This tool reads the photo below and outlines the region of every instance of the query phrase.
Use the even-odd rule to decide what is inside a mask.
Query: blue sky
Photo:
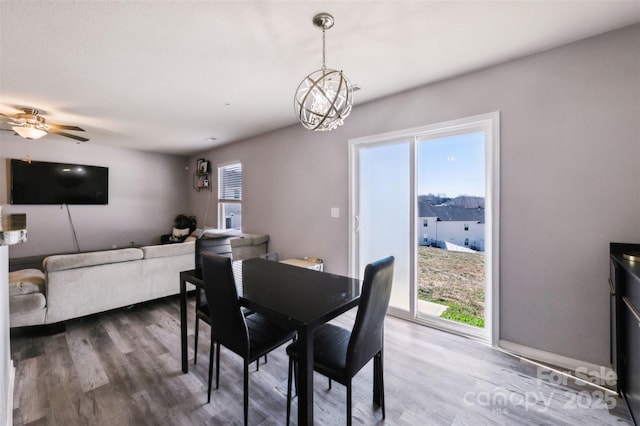
[[[419,143],[417,152],[418,170],[418,195],[431,194],[444,194],[449,197],[455,197],[459,195],[485,196],[485,189],[484,132],[480,132],[442,138],[426,140]]]

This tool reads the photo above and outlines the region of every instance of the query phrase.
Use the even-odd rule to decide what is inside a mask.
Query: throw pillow
[[[189,234],[191,229],[187,228],[182,229],[176,228],[174,226],[172,233],[172,240],[175,241],[180,241],[186,238]]]

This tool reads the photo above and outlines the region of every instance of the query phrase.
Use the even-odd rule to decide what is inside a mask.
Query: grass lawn
[[[441,304],[449,307],[440,317],[479,327],[484,327],[484,297],[485,285],[484,268],[485,260],[484,253],[466,253],[449,251],[434,247],[418,246],[418,295],[419,299]]]

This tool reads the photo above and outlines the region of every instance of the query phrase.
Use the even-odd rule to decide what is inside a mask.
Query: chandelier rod
[[[322,28],[322,47],[323,45],[322,52],[322,70],[326,70],[325,60],[326,56],[325,41],[325,30],[326,29]]]

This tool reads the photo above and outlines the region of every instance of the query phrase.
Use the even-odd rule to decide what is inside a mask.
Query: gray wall
[[[344,126],[330,133],[310,133],[298,125],[206,152],[192,158],[207,157],[213,165],[241,159],[244,170],[244,230],[270,233],[270,249],[286,257],[312,255],[324,258],[329,272],[348,273],[348,181],[347,140],[494,111],[501,111],[500,302],[500,339],[600,365],[608,365],[608,242],[613,241],[640,242],[640,48],[640,25],[637,25],[365,104],[357,104]],[[215,194],[190,191],[191,210],[202,220],[209,200],[208,225],[216,225]],[[330,219],[330,207],[340,207],[341,218]],[[292,97],[296,81],[291,84]]]
[[[187,209],[191,182],[189,173],[185,168],[188,160],[183,157],[149,153],[138,151],[94,145],[90,142],[81,144],[46,137],[31,143],[31,160],[76,163],[109,167],[109,204],[105,206],[83,205],[73,205],[69,206],[81,251],[108,249],[115,245],[121,247],[130,245],[159,243],[160,235],[171,232],[174,217],[180,213],[189,213]],[[71,227],[66,209],[58,205],[10,205],[8,195],[8,175],[7,158],[25,158],[27,151],[27,145],[24,140],[7,132],[1,132],[0,137],[0,194],[0,204],[4,204],[3,213],[26,213],[28,224],[28,242],[8,248],[10,258],[76,251]]]

